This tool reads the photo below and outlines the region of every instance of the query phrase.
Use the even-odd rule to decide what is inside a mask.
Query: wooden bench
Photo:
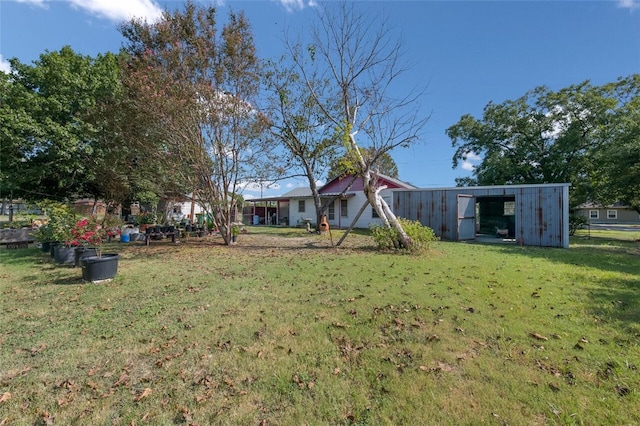
[[[0,245],[6,245],[7,249],[11,249],[28,248],[29,244],[36,242],[34,238],[30,233],[34,230],[31,228],[23,228],[21,229],[0,229]]]
[[[176,236],[179,235],[180,230],[176,230],[172,232],[157,232],[145,233],[145,243],[147,246],[150,245],[150,241],[153,239],[158,239],[171,238],[172,243],[176,243]]]

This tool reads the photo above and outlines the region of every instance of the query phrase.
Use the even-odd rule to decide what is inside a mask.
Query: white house
[[[249,200],[254,203],[250,212],[245,212],[245,216],[254,217],[249,223],[256,224],[287,224],[292,226],[303,225],[307,222],[315,224],[316,218],[316,213],[310,188],[297,188],[278,197],[273,197]],[[352,176],[347,176],[334,179],[322,187],[319,191],[323,202],[329,199],[336,198],[327,208],[327,220],[332,228],[348,228],[366,200],[363,190],[363,179],[359,177],[354,180]],[[400,189],[415,189],[415,186],[390,177],[385,175],[378,175],[378,186],[388,186],[380,194],[390,207],[392,205],[392,191]],[[374,209],[369,204],[357,222],[355,228],[368,228],[371,224],[380,222]]]

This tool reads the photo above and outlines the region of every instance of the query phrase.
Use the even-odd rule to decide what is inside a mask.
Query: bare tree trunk
[[[368,200],[362,205],[362,206],[355,217],[352,222],[343,235],[339,240],[336,245],[336,246],[340,246],[349,233],[355,226],[355,225],[361,216],[368,205],[370,204]]]
[[[350,144],[356,155],[360,163],[363,170],[364,192],[369,202],[376,211],[379,217],[382,221],[385,227],[391,228],[395,228],[399,235],[400,239],[399,243],[401,247],[410,248],[412,243],[411,240],[402,227],[402,226],[385,201],[380,195],[380,191],[387,188],[386,186],[376,187],[376,179],[372,179],[374,174],[369,168],[361,154],[355,139],[355,133],[350,133],[349,138]]]

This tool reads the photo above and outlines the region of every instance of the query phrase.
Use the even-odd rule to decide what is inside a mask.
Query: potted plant
[[[80,262],[82,269],[82,277],[84,281],[90,282],[94,282],[106,280],[113,278],[117,273],[119,254],[103,254],[101,250],[101,245],[103,241],[119,231],[119,220],[107,216],[101,222],[94,217],[86,218],[78,222],[74,231],[77,241],[95,248],[95,255],[80,255]]]
[[[53,241],[53,232],[52,228],[50,224],[47,223],[40,226],[31,233],[35,240],[41,243],[41,247],[43,252],[50,252],[50,246]]]
[[[236,243],[237,241],[238,235],[240,234],[241,226],[243,224],[233,223],[231,227],[231,231],[232,243]]]
[[[49,215],[49,220],[48,224],[51,228],[50,232],[52,236],[53,255],[55,262],[61,264],[74,264],[74,251],[77,244],[74,240],[72,231],[75,225],[76,221],[75,213],[70,206],[61,203],[51,204]]]
[[[143,213],[139,215],[138,220],[140,232],[144,233],[148,228],[156,224],[156,217],[153,213],[147,212],[143,212]]]

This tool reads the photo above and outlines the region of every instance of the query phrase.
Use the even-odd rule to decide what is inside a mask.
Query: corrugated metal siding
[[[457,194],[473,195],[477,197],[490,196],[515,197],[515,213],[516,239],[524,245],[558,247],[568,247],[568,184],[546,184],[540,185],[498,186],[492,187],[464,187],[440,189],[394,190],[393,208],[397,216],[419,221],[423,224],[432,228],[439,237],[449,240],[455,240],[457,236]]]

